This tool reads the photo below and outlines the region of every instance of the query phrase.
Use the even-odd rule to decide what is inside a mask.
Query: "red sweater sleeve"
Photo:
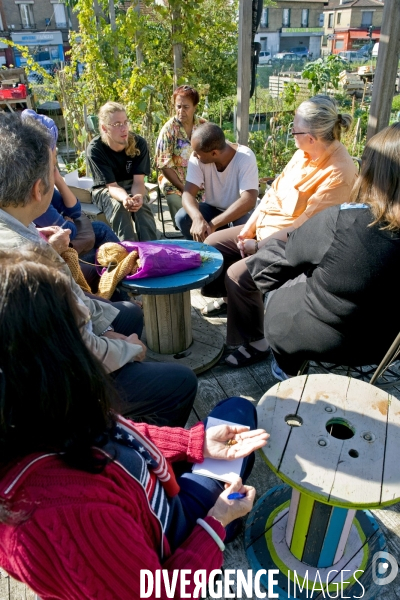
[[[206,570],[208,576],[212,569],[219,569],[223,562],[223,555],[215,542],[203,528],[196,526],[189,538],[163,563],[156,552],[145,521],[139,522],[120,507],[104,504],[93,503],[84,506],[80,505],[47,510],[39,522],[34,518],[24,529],[24,533],[19,532],[18,543],[13,549],[11,570],[24,580],[44,600],[56,598],[63,600],[130,600],[141,597],[141,570],[150,571],[154,574],[157,569],[168,569],[169,581],[173,581],[173,569],[190,569],[192,573],[185,578],[191,582],[184,590],[188,593],[194,589],[193,572],[200,569]],[[216,520],[206,516],[207,522],[212,526],[221,538],[225,538],[225,530]],[[179,574],[174,598],[180,598],[180,578]],[[167,599],[165,588],[161,586],[161,599]]]
[[[188,430],[183,428],[159,427],[142,423],[135,423],[135,427],[140,431],[140,433],[150,439],[163,453],[166,458],[171,462],[186,460],[189,462],[200,463],[204,460],[203,454],[204,436],[204,424],[200,422]]]

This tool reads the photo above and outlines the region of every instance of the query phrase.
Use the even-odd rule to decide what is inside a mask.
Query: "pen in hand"
[[[244,493],[235,492],[230,494],[227,497],[228,500],[235,500],[242,499],[246,497],[246,494]]]

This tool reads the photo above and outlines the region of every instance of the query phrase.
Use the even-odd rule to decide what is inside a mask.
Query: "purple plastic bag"
[[[177,245],[162,244],[147,242],[124,241],[119,244],[124,246],[128,252],[138,251],[141,265],[135,274],[127,276],[123,279],[130,280],[152,277],[159,277],[173,274],[201,266],[201,257],[200,253]]]

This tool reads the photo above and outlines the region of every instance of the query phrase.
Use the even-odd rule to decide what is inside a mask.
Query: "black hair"
[[[113,420],[109,407],[111,401],[117,401],[116,392],[102,365],[87,348],[82,338],[80,327],[84,326],[84,320],[69,280],[60,267],[45,260],[37,251],[27,250],[0,251],[0,467],[6,467],[15,460],[35,452],[58,452],[63,460],[78,469],[93,472],[101,470],[107,462],[91,449],[96,439],[104,433]]]
[[[215,124],[210,122],[206,122],[198,127],[192,134],[192,140],[195,139],[199,142],[199,150],[206,153],[210,152],[214,150],[223,150],[226,145],[225,136],[221,128]]]

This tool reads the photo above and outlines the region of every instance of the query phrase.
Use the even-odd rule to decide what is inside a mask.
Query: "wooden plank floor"
[[[210,370],[198,376],[199,388],[189,425],[206,416],[219,400],[232,395],[240,395],[245,397],[256,404],[265,392],[277,382],[270,372],[270,357],[264,361],[248,368],[234,369],[218,364]],[[384,510],[376,510],[372,511],[379,522],[386,537],[389,551],[399,562],[400,558],[400,503]],[[257,487],[257,498],[274,486],[279,484],[280,480],[270,471],[261,457],[257,454],[255,466],[248,483]],[[33,600],[34,596],[30,590],[6,575],[3,570],[0,574],[0,600]],[[226,547],[224,568],[245,571],[250,568],[244,551],[243,536],[239,536],[235,541]],[[386,600],[400,600],[400,574],[395,581],[387,586],[383,586],[379,597]],[[198,291],[193,291],[191,295],[192,307],[199,314],[206,301]],[[225,336],[226,330],[226,319],[222,318],[210,319],[217,333]],[[387,390],[400,400],[400,385]],[[156,207],[153,203],[152,209],[156,214]],[[173,231],[171,226],[167,225],[168,231]],[[156,218],[157,225],[160,230],[158,218]]]

